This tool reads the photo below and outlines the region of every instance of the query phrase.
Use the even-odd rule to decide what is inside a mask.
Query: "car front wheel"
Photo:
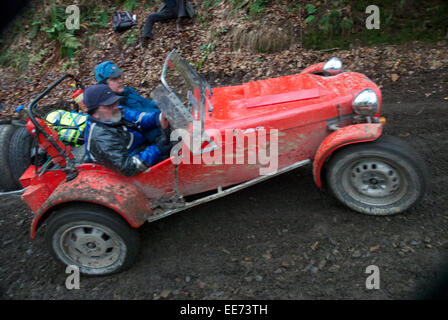
[[[132,228],[115,213],[111,212],[107,209],[94,205],[85,204],[67,207],[55,213],[49,222],[46,237],[47,246],[54,257],[61,262],[67,265],[74,265],[78,267],[81,273],[89,275],[105,275],[120,272],[130,267],[134,262],[137,256],[139,248],[139,238],[136,230]]]
[[[402,212],[419,202],[425,194],[427,182],[427,170],[423,161],[413,149],[398,138],[387,136],[382,136],[377,141],[349,146],[335,154],[328,164],[327,175],[327,181],[330,188],[335,197],[351,209],[363,213],[373,215],[390,215]]]

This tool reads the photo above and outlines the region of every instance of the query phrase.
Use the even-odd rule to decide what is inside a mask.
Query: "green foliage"
[[[209,9],[211,10],[218,6],[222,1],[223,0],[204,0],[203,6],[205,9]]]
[[[3,66],[10,66],[17,70],[21,72],[26,71],[27,68],[30,62],[30,56],[27,52],[23,51],[19,51],[13,53],[6,51],[7,52],[3,52],[0,56],[0,64]]]
[[[230,3],[231,7],[235,9],[240,9],[245,6],[249,3],[249,0],[242,0],[244,1],[238,0],[231,0]]]
[[[34,20],[36,21],[32,21],[30,25],[30,31],[28,35],[27,36],[28,39],[34,39],[39,31],[41,27],[42,23],[41,20]]]
[[[322,29],[326,35],[326,36],[333,37],[340,34],[340,31],[342,19],[341,18],[342,16],[339,10],[332,10],[331,12],[324,15],[323,15],[319,21],[320,24]]]
[[[209,16],[207,15],[198,15],[196,19],[197,22],[201,25],[201,29],[203,30],[207,29],[207,24],[209,20]]]
[[[289,12],[295,12],[301,9],[302,9],[302,5],[299,3],[295,3],[292,1],[287,1],[287,6],[286,10]]]
[[[31,54],[22,50],[18,52],[12,52],[12,53],[8,51],[4,52],[0,55],[0,65],[5,66],[10,66],[18,71],[23,72],[30,66],[28,65],[38,62],[40,62],[48,51],[48,49],[42,49],[36,54]]]
[[[71,68],[75,68],[78,65],[74,59],[70,59],[70,60],[64,63],[62,67],[62,70],[60,71],[64,72],[69,69]]]
[[[249,9],[251,14],[257,15],[262,12],[265,8],[269,1],[270,0],[256,0],[251,2]]]
[[[197,64],[197,68],[198,70],[202,68],[203,65],[212,51],[215,49],[215,42],[212,43],[204,44],[200,46],[200,51],[203,53],[201,61]]]
[[[306,4],[305,7],[307,14],[308,15],[306,19],[305,18],[305,23],[309,24],[310,23],[315,20],[315,16],[314,13],[316,12],[317,8],[312,4]]]
[[[258,16],[261,12],[263,12],[266,7],[272,0],[230,0],[230,7],[232,8],[232,12],[234,13],[238,10],[243,8],[247,8],[247,13],[254,17]]]
[[[311,1],[304,6],[306,29],[302,40],[305,48],[324,49],[337,47],[341,49],[346,49],[355,42],[364,45],[373,45],[379,43],[397,43],[412,40],[420,40],[437,41],[445,38],[448,27],[448,2],[440,0],[422,0],[418,2],[402,0],[393,2],[386,0],[376,0],[374,4],[380,8],[380,30],[370,30],[365,27],[366,20],[369,15],[365,11],[367,7],[373,3],[368,0],[340,0],[322,3]],[[316,3],[321,3],[317,8]]]
[[[131,46],[136,43],[136,42],[138,38],[138,31],[137,29],[133,29],[128,31],[124,34],[124,38],[126,39],[126,46]]]
[[[81,44],[74,34],[76,30],[68,30],[65,23],[66,19],[65,7],[56,4],[56,1],[53,0],[50,9],[50,13],[47,24],[41,26],[40,31],[45,32],[48,38],[57,42],[60,46],[60,53],[61,57],[67,57],[72,58],[77,50],[81,45]]]
[[[97,32],[98,29],[107,27],[109,22],[111,12],[109,12],[104,8],[99,8],[95,9],[91,12],[87,12],[83,20],[90,20],[89,26],[89,30],[93,33]]]
[[[307,10],[308,15],[311,15],[316,12],[317,9],[316,8],[313,4],[306,4],[305,6],[306,12]]]
[[[30,63],[40,62],[47,53],[48,51],[48,49],[41,49],[37,54],[33,55],[30,56]]]
[[[123,7],[125,11],[130,11],[134,10],[137,6],[139,2],[139,0],[125,0],[124,3]]]
[[[313,15],[309,15],[305,20],[306,23],[311,23],[315,18],[315,16]]]

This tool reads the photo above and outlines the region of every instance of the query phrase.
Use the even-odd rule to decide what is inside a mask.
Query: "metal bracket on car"
[[[340,129],[342,128],[339,125],[340,123],[354,119],[353,114],[341,115],[340,111],[339,111],[338,117],[330,119],[327,120],[327,127],[329,131],[336,131]]]
[[[187,93],[187,98],[190,104],[197,108],[198,110],[199,106],[199,103],[196,98],[192,93],[190,90]]]
[[[151,216],[147,220],[148,222],[152,222],[184,210],[216,199],[233,193],[242,189],[246,188],[255,184],[266,180],[270,178],[292,170],[305,165],[311,163],[311,159],[307,159],[295,163],[291,165],[279,170],[276,172],[266,175],[260,176],[256,178],[229,188],[225,190],[222,189],[222,186],[218,186],[217,192],[209,196],[204,197],[191,202],[187,202],[183,207],[165,211]]]
[[[207,111],[212,112],[213,112],[214,108],[210,100],[211,96],[212,95],[210,95],[207,100],[207,102],[209,106],[209,110]]]

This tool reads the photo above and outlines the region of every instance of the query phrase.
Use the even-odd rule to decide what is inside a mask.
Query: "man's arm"
[[[156,146],[150,146],[138,155],[130,156],[129,157],[126,142],[121,135],[111,132],[109,128],[99,127],[94,126],[90,130],[89,138],[87,142],[87,149],[94,161],[107,167],[125,176],[132,176],[144,171],[155,162],[157,161],[160,156],[160,152]]]
[[[141,130],[145,131],[156,128],[160,127],[160,116],[161,112],[159,110],[155,111],[141,112],[128,109],[124,108],[123,118],[127,121],[138,127]]]

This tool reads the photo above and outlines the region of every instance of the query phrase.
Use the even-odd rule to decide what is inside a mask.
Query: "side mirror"
[[[340,59],[336,57],[334,57],[332,58],[326,62],[323,68],[323,72],[325,75],[332,76],[336,75],[342,72],[342,63]]]

